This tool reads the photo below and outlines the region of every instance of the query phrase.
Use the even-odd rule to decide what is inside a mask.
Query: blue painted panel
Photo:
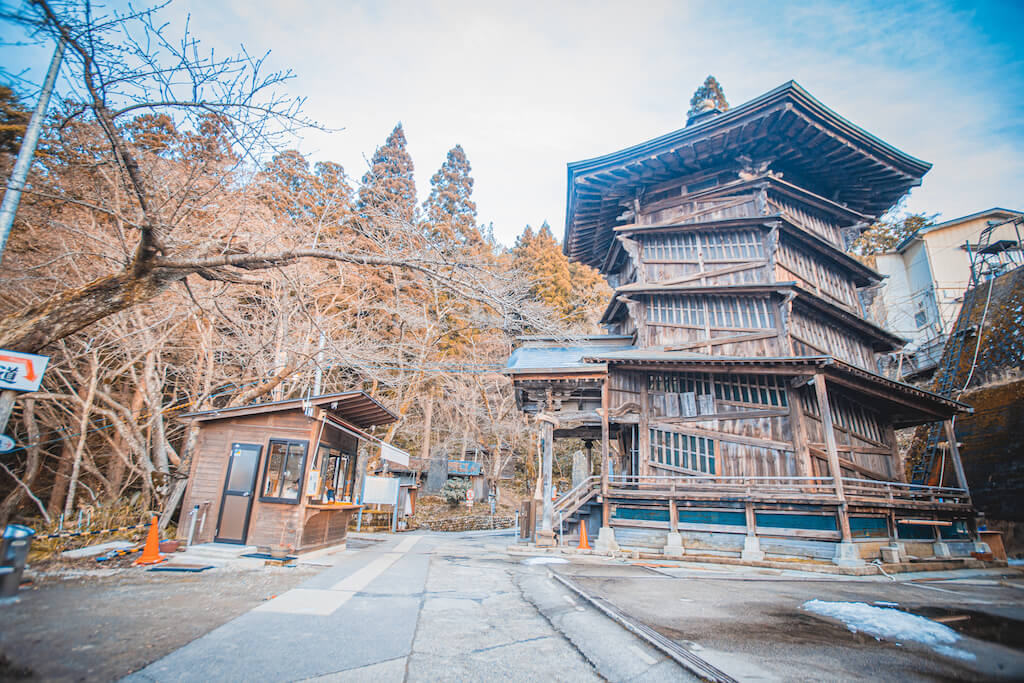
[[[717,524],[722,525],[745,526],[745,513],[740,512],[679,509],[677,513],[679,522],[690,524]],[[651,509],[618,507],[614,516],[617,519],[669,522],[668,509]]]
[[[482,471],[482,464],[477,462],[457,460],[448,460],[448,474],[453,475],[458,475],[473,476],[480,475]]]
[[[900,539],[911,540],[934,540],[934,527],[927,525],[897,523],[898,531],[898,535]]]
[[[966,522],[962,520],[954,520],[953,526],[945,527],[939,527],[940,537],[944,539],[964,539],[969,538]]]
[[[805,529],[811,530],[834,531],[838,529],[835,516],[830,515],[826,516],[822,515],[780,514],[770,514],[756,513],[756,524],[761,527]]]
[[[888,537],[888,527],[886,518],[876,517],[858,517],[852,516],[849,518],[850,530],[854,538],[879,537]]]
[[[658,521],[669,522],[668,509],[650,509],[636,508],[618,507],[613,518],[627,520]]]
[[[704,510],[688,510],[682,509],[678,511],[679,521],[683,523],[731,525],[736,526],[745,526],[745,512],[708,511]]]

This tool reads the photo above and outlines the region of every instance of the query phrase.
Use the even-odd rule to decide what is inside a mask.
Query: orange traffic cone
[[[159,537],[157,516],[154,515],[150,525],[148,535],[142,555],[133,563],[136,565],[148,565],[157,564],[166,560],[165,557],[159,554]]]
[[[580,538],[578,548],[580,550],[590,550],[587,534],[587,530],[585,520],[580,520]]]

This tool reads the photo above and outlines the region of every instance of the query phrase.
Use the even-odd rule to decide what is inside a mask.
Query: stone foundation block
[[[833,563],[842,567],[848,567],[863,566],[865,562],[861,557],[857,545],[851,542],[841,542],[836,545],[836,550],[833,559]]]
[[[667,536],[667,541],[662,553],[667,557],[681,557],[685,554],[685,550],[682,544],[682,538],[680,534],[670,532]]]
[[[759,539],[755,536],[746,536],[744,540],[744,548],[741,554],[741,558],[744,560],[753,561],[763,561],[765,557],[764,553],[760,548]]]
[[[598,553],[610,554],[619,551],[619,546],[615,539],[614,530],[610,527],[601,527],[599,531],[598,537],[594,545],[594,550]]]

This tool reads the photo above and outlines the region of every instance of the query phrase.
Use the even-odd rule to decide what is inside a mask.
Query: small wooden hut
[[[196,513],[193,543],[216,542],[256,546],[263,549],[281,545],[299,553],[344,542],[348,523],[359,508],[356,476],[359,441],[373,439],[363,430],[396,421],[394,413],[362,391],[348,392],[185,414],[182,419],[199,424],[199,435],[184,501],[183,521],[193,509]],[[182,523],[181,535],[189,532]]]

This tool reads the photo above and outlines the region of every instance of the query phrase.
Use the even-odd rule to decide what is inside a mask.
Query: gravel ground
[[[171,652],[321,571],[323,567],[268,567],[260,570],[212,569],[198,574],[152,572],[130,567],[104,567],[91,560],[33,566],[34,583],[21,589],[17,603],[0,607],[0,680],[109,681],[118,679]]]

